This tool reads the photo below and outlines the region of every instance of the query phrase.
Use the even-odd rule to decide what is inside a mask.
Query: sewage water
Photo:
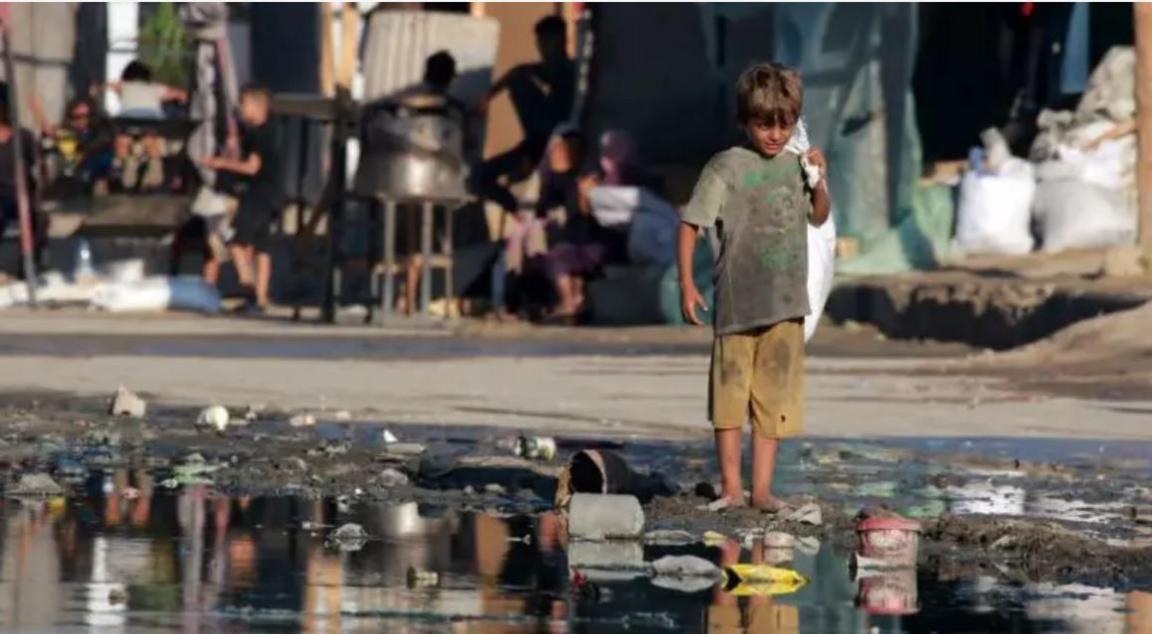
[[[1152,593],[1131,589],[1003,582],[992,575],[956,578],[930,567],[853,579],[846,553],[827,543],[810,553],[795,552],[790,564],[810,581],[796,592],[767,596],[737,596],[716,586],[684,591],[660,586],[642,575],[600,573],[574,574],[570,565],[576,554],[552,513],[533,517],[457,511],[408,503],[355,503],[287,497],[227,497],[202,484],[163,491],[146,470],[93,471],[71,485],[67,496],[39,500],[7,499],[0,502],[0,630],[42,632],[300,631],[313,632],[896,632],[900,631],[977,632],[1152,632]],[[621,557],[650,561],[667,554],[695,554],[719,563],[762,559],[765,551],[727,546],[624,547]],[[332,529],[348,522],[362,524],[371,539],[344,551],[325,542]],[[409,569],[436,572],[429,583],[409,583]]]

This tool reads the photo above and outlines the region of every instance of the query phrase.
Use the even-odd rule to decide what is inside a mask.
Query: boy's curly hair
[[[737,117],[742,126],[752,122],[762,122],[786,125],[794,124],[799,118],[803,102],[803,86],[799,75],[794,69],[772,62],[754,64],[743,72],[737,82]]]

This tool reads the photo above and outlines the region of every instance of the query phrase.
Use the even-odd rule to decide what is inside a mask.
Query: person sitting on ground
[[[506,90],[511,98],[523,131],[523,140],[511,150],[491,158],[476,167],[473,182],[477,194],[500,205],[507,212],[517,211],[518,203],[506,185],[527,179],[540,163],[552,132],[570,117],[575,96],[575,66],[567,53],[567,32],[565,22],[558,15],[542,18],[535,26],[535,33],[541,61],[514,67],[494,83],[481,107]]]
[[[100,114],[94,101],[86,96],[73,99],[67,103],[65,120],[60,126],[52,125],[40,114],[42,133],[47,146],[53,150],[48,179],[49,184],[44,195],[60,199],[101,192],[107,189],[113,161],[111,134],[108,126]],[[38,102],[33,98],[34,112],[40,111]]]
[[[115,153],[114,170],[119,174],[119,184],[126,190],[154,191],[162,187],[165,181],[164,169],[165,147],[164,139],[154,130],[145,130],[141,136],[139,148],[135,147],[133,135],[120,131],[116,136],[114,145]],[[164,103],[173,101],[186,102],[188,97],[186,91],[154,81],[152,70],[142,62],[135,60],[128,64],[122,72],[120,81],[110,84],[108,88],[119,95],[121,103],[119,118],[134,119],[164,119]]]
[[[243,177],[244,182],[233,226],[234,232],[228,248],[241,283],[245,288],[247,301],[246,309],[251,314],[264,314],[270,303],[269,292],[272,264],[269,248],[271,225],[279,213],[284,196],[279,167],[279,148],[269,121],[272,94],[268,89],[251,83],[242,89],[240,95],[240,113],[244,126],[241,132],[241,158],[214,157],[203,160],[204,167],[233,173]]]
[[[558,300],[552,317],[566,320],[575,318],[583,308],[585,279],[599,270],[603,262],[605,248],[600,238],[600,226],[592,213],[587,194],[598,182],[597,175],[581,172],[585,154],[585,136],[572,128],[559,134],[550,145],[537,208],[537,217],[546,218],[556,209],[562,210],[561,216],[550,223],[548,234],[549,249],[545,257],[549,277],[554,285]]]

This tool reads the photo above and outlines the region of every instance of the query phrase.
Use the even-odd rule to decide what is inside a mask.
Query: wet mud
[[[557,480],[569,456],[583,448],[617,451],[637,471],[671,485],[672,491],[645,504],[646,530],[683,530],[698,538],[712,533],[711,546],[698,539],[681,546],[635,545],[640,562],[667,554],[693,553],[719,562],[726,557],[747,557],[758,531],[782,531],[805,541],[811,552],[794,555],[797,569],[804,565],[812,585],[797,610],[828,609],[837,592],[896,593],[906,601],[908,578],[896,577],[861,586],[850,572],[857,513],[862,508],[886,508],[924,523],[912,598],[920,624],[930,626],[956,607],[957,593],[985,593],[980,583],[1006,595],[1012,609],[995,617],[964,607],[975,629],[1010,626],[1014,619],[1032,619],[1027,602],[1043,588],[1085,587],[1078,600],[1101,596],[1122,603],[1152,587],[1152,447],[1145,444],[1042,440],[918,439],[884,442],[809,440],[786,443],[780,458],[777,492],[794,506],[815,501],[823,512],[819,525],[791,522],[747,508],[708,513],[697,489],[717,472],[708,443],[604,442],[589,438],[557,437],[558,457],[549,461],[530,461],[511,456],[508,432],[481,427],[408,427],[385,421],[348,423],[336,412],[314,412],[315,425],[294,427],[300,413],[264,409],[251,420],[220,433],[196,426],[197,409],[151,403],[145,420],[110,417],[105,400],[46,393],[7,394],[0,415],[0,469],[8,513],[25,519],[43,512],[59,521],[114,504],[116,522],[139,521],[148,539],[160,539],[148,522],[174,521],[155,509],[194,496],[204,510],[217,505],[257,530],[285,535],[330,558],[330,533],[349,521],[365,527],[368,542],[340,559],[346,567],[381,548],[393,552],[407,525],[418,525],[456,545],[453,557],[481,559],[480,545],[458,536],[461,525],[499,525],[504,546],[485,574],[473,560],[464,592],[478,593],[486,574],[496,576],[493,588],[527,602],[512,612],[456,613],[451,606],[424,611],[365,608],[346,619],[403,619],[424,624],[411,631],[434,631],[455,619],[501,622],[507,631],[531,631],[542,622],[588,623],[611,629],[696,631],[683,625],[701,617],[668,608],[677,595],[632,578],[584,586],[573,580],[562,516],[553,512]],[[411,593],[393,566],[365,583]],[[238,507],[253,502],[296,509],[257,520]],[[217,619],[266,618],[233,606],[211,608]],[[713,594],[696,592],[688,603],[717,619]],[[414,567],[450,573],[458,563],[433,558]],[[252,582],[266,591],[269,571]],[[236,539],[226,525],[219,539]],[[386,429],[400,442],[384,442]],[[391,518],[401,506],[406,519]]]

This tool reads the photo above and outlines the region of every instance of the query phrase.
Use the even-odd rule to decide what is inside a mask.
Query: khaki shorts
[[[803,320],[792,320],[746,332],[715,337],[713,347],[709,396],[710,419],[716,429],[740,429],[749,418],[756,433],[765,438],[784,438],[798,435],[803,431],[805,387]]]

